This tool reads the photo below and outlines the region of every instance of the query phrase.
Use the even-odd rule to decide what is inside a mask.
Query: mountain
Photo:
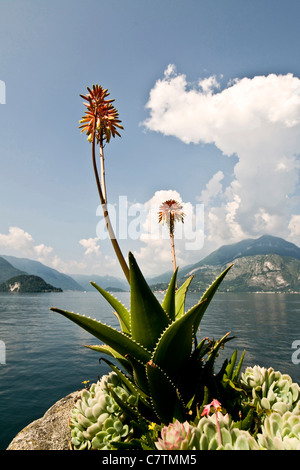
[[[294,244],[286,241],[282,238],[266,235],[256,239],[247,239],[235,244],[222,246],[200,261],[192,265],[179,269],[178,280],[179,285],[190,275],[194,276],[191,288],[197,291],[204,291],[223,270],[227,266],[233,262],[234,264],[219,288],[219,292],[225,291],[238,292],[251,292],[255,291],[266,292],[300,292],[300,248]],[[166,273],[151,280],[151,285],[156,289],[165,288],[171,277],[171,273]]]
[[[0,257],[0,284],[13,277],[21,274],[23,274],[25,273],[21,271],[12,266],[9,262],[4,259],[5,258]]]
[[[300,260],[295,258],[280,256],[276,254],[246,256],[235,259],[232,267],[221,284],[218,290],[220,292],[295,292],[300,292]],[[193,290],[203,292],[225,268],[229,263],[219,266],[204,266],[199,268],[191,273],[194,277],[191,286]],[[180,279],[182,283],[188,275]]]
[[[72,274],[71,276],[76,282],[82,286],[85,291],[95,291],[95,288],[90,284],[90,280],[94,282],[102,288],[106,290],[117,291],[129,291],[128,281],[124,280],[111,276],[88,275]]]
[[[21,293],[35,293],[58,292],[62,292],[61,288],[56,288],[51,285],[47,283],[41,278],[37,276],[25,274],[21,274],[10,279],[0,285],[0,292]]]
[[[181,275],[184,275],[192,269],[196,269],[203,266],[215,266],[219,265],[221,266],[234,261],[235,259],[247,256],[274,254],[284,257],[291,257],[300,260],[300,248],[290,242],[288,242],[281,238],[268,235],[264,235],[257,239],[247,239],[235,244],[227,245],[222,246],[203,259],[199,262],[191,266],[186,267],[181,270]]]
[[[10,264],[15,269],[31,275],[34,275],[40,277],[47,283],[57,288],[62,288],[60,289],[65,290],[84,291],[83,287],[78,284],[72,277],[64,274],[52,268],[48,267],[37,261],[35,261],[25,258],[19,258],[12,256],[1,255],[0,260],[2,258]],[[14,275],[20,274],[20,272],[16,272],[16,274],[13,274],[0,281],[3,282],[7,280]]]

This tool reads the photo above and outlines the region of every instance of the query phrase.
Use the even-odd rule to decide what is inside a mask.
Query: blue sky
[[[121,139],[115,138],[105,149],[105,156],[108,197],[119,222],[120,196],[128,202],[128,224],[139,209],[156,210],[157,204],[170,197],[178,198],[187,213],[185,226],[189,226],[188,218],[204,213],[201,227],[195,224],[193,249],[188,248],[186,237],[192,237],[178,228],[176,247],[179,265],[196,262],[218,246],[267,233],[285,238],[299,245],[300,229],[299,155],[300,151],[300,38],[299,25],[300,5],[298,0],[151,0],[86,0],[0,0],[0,79],[5,86],[0,93],[0,156],[1,174],[0,197],[0,253],[37,259],[66,273],[113,274],[122,276],[109,241],[99,234],[98,198],[92,167],[90,145],[78,129],[78,122],[85,111],[79,94],[86,92],[86,87],[98,83],[109,90],[124,126]],[[169,241],[162,227],[162,237],[148,236],[133,222],[130,235],[119,240],[125,255],[133,250],[146,275],[158,274],[172,268]]]

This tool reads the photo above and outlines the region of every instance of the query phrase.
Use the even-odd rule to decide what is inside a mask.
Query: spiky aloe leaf
[[[147,363],[146,367],[150,394],[155,412],[160,421],[168,425],[174,418],[182,421],[184,417],[184,408],[176,387],[162,369],[151,360]]]
[[[246,351],[244,350],[239,361],[239,362],[236,367],[232,375],[232,379],[235,383],[238,380],[240,375],[241,369],[243,362],[245,354]]]
[[[190,276],[178,289],[175,294],[175,319],[179,319],[185,312],[185,302],[187,291],[191,282],[194,276]]]
[[[245,353],[245,350],[242,354],[237,366],[236,365],[237,355],[238,351],[236,350],[235,350],[232,355],[225,369],[223,380],[228,381],[234,382],[234,383],[238,380],[240,373]]]
[[[157,340],[170,322],[170,319],[153,293],[147,283],[140,270],[132,253],[129,253],[130,279],[131,293],[130,303],[131,321],[130,329],[133,341],[134,340],[149,350],[153,350],[157,342]]]
[[[98,352],[106,354],[112,357],[117,360],[122,367],[129,373],[132,374],[132,368],[130,362],[115,350],[109,346],[107,345],[84,345],[85,347]]]
[[[152,361],[164,370],[172,380],[176,380],[176,379],[186,360],[188,359],[192,352],[194,335],[193,326],[202,310],[204,302],[201,302],[193,307],[183,316],[177,320],[174,321],[163,333],[159,340],[152,356]]]
[[[204,300],[205,299],[206,301],[202,317],[210,303],[218,288],[221,283],[226,275],[233,265],[234,264],[231,264],[219,275],[206,291],[203,295],[200,300]],[[199,324],[195,323],[195,331],[199,328]]]
[[[231,332],[227,332],[220,340],[215,341],[215,343],[210,353],[205,365],[206,370],[213,374],[214,367],[216,358],[221,347],[223,347],[225,343],[235,338],[231,337],[228,337],[230,333]]]
[[[132,419],[137,420],[135,421],[140,422],[143,418],[141,414],[137,411],[137,409],[124,402],[118,395],[114,390],[112,386],[110,389],[110,393],[111,395],[122,410]]]
[[[120,354],[124,356],[128,353],[134,357],[146,364],[151,358],[150,352],[145,348],[129,337],[121,332],[105,324],[74,312],[70,312],[56,308],[51,308],[50,310],[61,314],[74,322],[94,336],[108,345]]]
[[[200,362],[209,351],[211,348],[210,340],[207,338],[203,338],[197,346],[196,346],[194,351],[193,352],[193,357],[194,361],[196,361]]]
[[[139,397],[140,400],[146,405],[150,406],[148,402],[148,395],[138,388],[137,387],[128,376],[123,373],[119,368],[115,366],[112,362],[105,358],[101,359],[117,374],[120,379],[131,393],[133,395],[137,398]]]
[[[169,316],[170,320],[173,321],[175,320],[175,299],[176,285],[178,269],[177,267],[175,271],[173,274],[162,304],[162,306]]]
[[[95,283],[91,281],[91,285],[97,289],[101,294],[110,304],[116,312],[117,318],[118,318],[123,332],[126,333],[130,334],[130,313],[123,304],[112,295],[108,292],[103,289]]]
[[[134,357],[129,354],[126,355],[126,360],[131,364],[132,370],[132,374],[134,381],[140,389],[144,391],[144,392],[148,392],[148,383],[146,373],[145,364],[138,360]]]
[[[237,350],[235,350],[232,355],[226,367],[224,375],[225,375],[226,379],[231,380],[233,375],[235,365],[237,357]]]

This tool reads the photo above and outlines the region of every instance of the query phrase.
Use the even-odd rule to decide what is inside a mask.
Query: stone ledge
[[[34,421],[19,432],[9,445],[7,450],[70,450],[71,432],[68,423],[71,409],[73,408],[75,403],[80,397],[80,392],[76,391],[63,398],[58,401],[50,408],[46,412],[44,416]]]

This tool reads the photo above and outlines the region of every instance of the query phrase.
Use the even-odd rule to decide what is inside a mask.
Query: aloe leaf
[[[254,410],[250,408],[246,416],[240,423],[239,427],[243,430],[248,430],[250,429],[253,422]],[[235,424],[234,427],[236,427]]]
[[[138,422],[140,422],[143,418],[139,412],[133,407],[123,401],[114,390],[112,386],[110,389],[110,394],[111,394],[113,398],[122,410],[132,419]]]
[[[227,366],[225,370],[225,374],[228,379],[232,380],[232,378],[236,361],[237,357],[237,350],[235,350],[232,355],[229,361],[228,362]]]
[[[202,361],[202,360],[207,353],[208,353],[211,348],[210,341],[209,342],[208,338],[203,338],[199,344],[196,347],[193,353],[193,355],[196,361]],[[207,341],[208,339],[208,343]]]
[[[132,368],[130,362],[126,359],[125,359],[123,355],[120,354],[108,345],[84,345],[85,347],[98,352],[106,354],[116,359],[120,364],[128,373],[132,374]]]
[[[198,328],[201,320],[203,316],[218,288],[221,283],[226,275],[233,265],[234,264],[231,264],[222,272],[220,276],[218,276],[208,289],[206,291],[200,299],[201,301],[206,300],[205,305],[204,303],[202,315],[198,318],[194,325],[195,330],[196,332]]]
[[[162,304],[162,306],[169,316],[171,321],[175,321],[175,300],[176,284],[178,269],[177,267],[175,271],[173,274]]]
[[[242,354],[238,364],[236,368],[233,373],[232,378],[232,379],[235,383],[239,378],[245,354],[246,351],[244,350]]]
[[[194,276],[190,276],[178,289],[176,292],[175,297],[175,317],[176,319],[181,317],[185,312],[185,302],[187,291],[191,282]]]
[[[144,404],[149,406],[148,399],[148,395],[141,390],[132,382],[128,376],[127,376],[117,367],[110,361],[104,358],[101,359],[117,374],[120,379],[131,393],[133,396],[138,397],[142,400]]]
[[[167,314],[164,310],[145,280],[137,264],[133,255],[129,252],[130,279],[131,293],[131,324],[130,326],[132,338],[140,344],[149,350],[152,350],[157,342],[157,340],[170,322],[170,320]]]
[[[112,295],[108,292],[103,289],[95,283],[94,282],[90,282],[92,286],[96,288],[101,294],[110,304],[116,312],[118,318],[123,332],[126,333],[130,334],[130,313],[122,303]]]
[[[132,369],[132,375],[135,382],[140,389],[147,393],[148,393],[148,383],[146,373],[145,364],[128,354],[127,353],[126,358],[131,365]]]
[[[148,419],[153,420],[155,415],[148,394],[145,393],[139,388],[119,369],[113,364],[109,361],[103,358],[103,359],[111,368],[118,376],[132,395],[136,396],[136,401],[135,406],[132,406],[122,400],[114,391],[113,387],[109,389],[111,393],[119,405],[131,418],[136,420],[139,426],[139,427],[146,426],[145,430],[147,429],[147,425],[146,420]]]
[[[142,346],[121,332],[109,326],[98,321],[76,313],[63,310],[56,308],[51,308],[50,310],[61,314],[75,323],[100,340],[107,344],[113,349],[123,356],[129,354],[144,363],[148,362],[150,359],[150,352]]]
[[[235,338],[233,337],[228,337],[230,333],[231,332],[227,332],[220,340],[216,341],[216,342],[211,353],[210,354],[206,362],[205,367],[212,372],[213,372],[214,364],[218,353],[220,348],[227,342]]]
[[[149,388],[153,406],[159,420],[165,424],[173,423],[173,418],[183,421],[184,415],[183,406],[175,386],[163,371],[153,361],[149,361],[146,366]]]
[[[167,375],[173,379],[178,375],[185,362],[192,353],[193,339],[194,338],[193,325],[202,309],[202,302],[201,302],[193,307],[183,316],[179,320],[175,320],[164,332],[160,338],[152,356],[153,362],[163,369],[167,374]]]

